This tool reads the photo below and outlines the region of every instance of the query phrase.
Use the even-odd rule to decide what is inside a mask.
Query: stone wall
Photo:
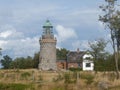
[[[40,42],[40,54],[39,61],[40,61],[39,65],[39,69],[42,70],[57,70],[56,59],[56,40],[54,39],[41,39]]]

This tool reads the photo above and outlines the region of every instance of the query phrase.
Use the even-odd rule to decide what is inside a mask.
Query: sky
[[[40,48],[39,42],[39,38],[41,37],[43,29],[42,27],[47,19],[49,19],[52,24],[54,28],[54,34],[57,39],[57,43],[56,47],[59,48],[65,48],[69,50],[75,50],[78,48],[81,50],[87,50],[88,48],[88,41],[93,41],[97,39],[102,38],[109,39],[109,30],[105,30],[105,29],[102,23],[98,20],[101,13],[101,11],[99,8],[100,5],[104,4],[104,0],[53,0],[0,0],[0,47],[2,48],[2,52],[3,56],[8,55],[13,58],[20,57],[34,56],[35,53],[39,52]]]

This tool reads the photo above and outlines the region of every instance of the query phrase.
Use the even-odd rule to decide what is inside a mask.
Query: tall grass
[[[17,71],[13,70],[0,70],[0,90],[98,90],[98,83],[101,81],[110,83],[111,87],[110,85],[109,90],[120,90],[120,80],[116,80],[115,78],[115,74],[112,72],[108,72],[104,73],[102,72],[98,72],[96,75],[95,72],[83,71],[77,72],[79,71],[75,71],[57,72],[49,72],[41,71],[41,72],[35,69],[24,69],[26,70],[21,70]],[[11,83],[13,84],[10,84]]]
[[[29,86],[31,85],[19,84],[7,84],[3,83],[5,84],[1,83],[0,84],[0,90],[24,90],[31,89],[33,88]]]
[[[84,79],[86,84],[89,85],[93,83],[95,78],[96,77],[92,74],[88,73],[82,73],[80,76],[81,79]]]
[[[25,79],[25,80],[29,79],[27,78],[31,76],[32,75],[28,72],[25,72],[21,74],[21,78]]]

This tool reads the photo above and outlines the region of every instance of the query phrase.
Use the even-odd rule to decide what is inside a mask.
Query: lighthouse
[[[49,20],[46,20],[45,24],[43,26],[43,32],[41,37],[39,41],[40,45],[40,50],[39,61],[39,65],[38,66],[39,70],[57,70],[56,59],[56,41],[57,41],[55,37],[54,38],[53,27]]]

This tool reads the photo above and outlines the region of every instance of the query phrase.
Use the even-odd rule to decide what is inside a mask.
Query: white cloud
[[[0,48],[1,46],[3,53],[4,51],[8,51],[6,54],[10,55],[8,54],[14,55],[11,57],[15,57],[13,58],[18,57],[22,57],[23,56],[24,57],[30,55],[28,56],[33,56],[35,52],[38,52],[39,50],[39,37],[34,37],[32,38],[27,37],[19,39],[14,39],[3,41],[5,40],[0,40]]]
[[[7,41],[1,40],[0,41],[0,48],[3,47],[5,47],[3,46],[7,44]]]
[[[7,39],[14,39],[23,38],[24,36],[25,35],[21,32],[15,30],[17,29],[15,28],[11,25],[3,25],[5,26],[1,26],[0,29],[2,32],[0,34],[0,38]]]
[[[8,31],[4,31],[0,33],[0,38],[9,39],[7,38],[12,39],[10,38],[15,39],[23,37],[23,33],[19,32],[15,31],[17,30],[12,30],[10,31],[9,29]]]
[[[7,26],[2,27],[2,32],[0,34],[0,48],[2,48],[2,52],[6,52],[4,54],[12,55],[11,57],[15,58],[16,57],[22,57],[22,56],[24,57],[30,55],[28,56],[33,56],[35,52],[38,52],[39,50],[39,38],[38,36],[30,37],[26,37],[23,32],[21,32],[17,31],[14,27],[10,26],[12,27],[5,25]]]
[[[9,37],[12,33],[12,31],[4,31],[6,32],[1,32],[0,35],[0,37],[5,38]]]
[[[85,50],[89,49],[89,47],[88,40],[78,40],[74,42],[73,41],[72,45],[74,49],[81,48],[79,49]]]
[[[66,28],[61,25],[57,25],[56,28],[57,34],[55,35],[57,38],[58,43],[64,42],[71,38],[77,38],[77,35],[74,29],[70,28]]]
[[[37,37],[29,38],[27,37],[23,39],[13,40],[9,40],[8,43],[10,44],[6,45],[6,49],[8,50],[12,49],[12,51],[14,55],[14,57],[26,56],[30,55],[28,56],[33,56],[35,52],[38,52],[39,50],[39,38]]]

